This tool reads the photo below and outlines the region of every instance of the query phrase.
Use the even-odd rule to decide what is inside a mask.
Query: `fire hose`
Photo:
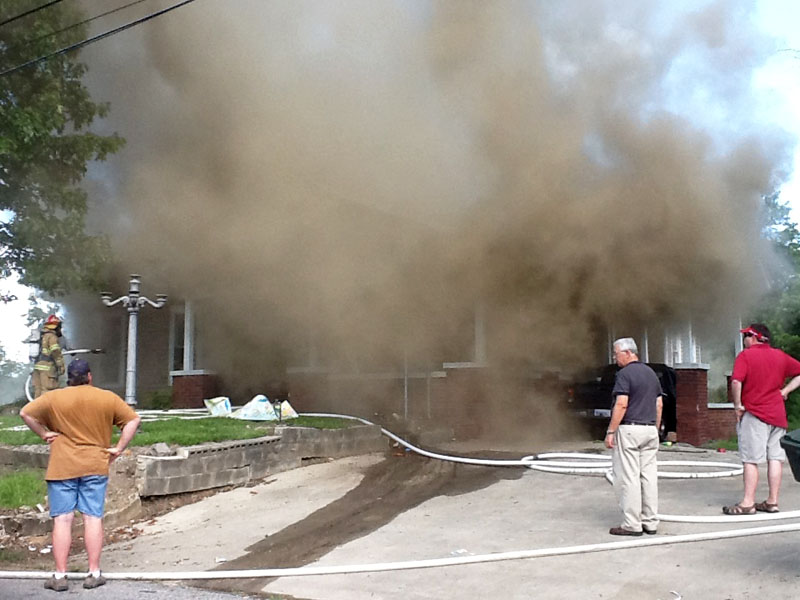
[[[407,561],[329,566],[254,569],[219,571],[153,572],[102,573],[107,580],[137,580],[160,581],[235,579],[332,575],[393,571],[446,567],[494,562],[550,557],[686,543],[800,531],[800,523],[791,525],[762,527],[660,537],[656,538],[550,548]],[[0,579],[46,579],[53,574],[48,571],[0,571]],[[69,579],[85,579],[86,573],[66,573]]]

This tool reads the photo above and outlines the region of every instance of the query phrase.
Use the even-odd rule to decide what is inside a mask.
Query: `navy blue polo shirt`
[[[638,361],[633,361],[617,372],[612,393],[615,403],[617,395],[627,395],[629,399],[627,409],[622,421],[635,421],[641,423],[655,423],[657,414],[656,399],[663,394],[660,383],[656,374],[649,366]]]

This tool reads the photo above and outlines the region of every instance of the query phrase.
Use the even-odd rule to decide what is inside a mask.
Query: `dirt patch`
[[[437,496],[462,494],[486,487],[502,479],[518,479],[524,472],[523,468],[488,469],[484,467],[437,461],[412,455],[383,461],[370,468],[359,486],[338,500],[315,512],[305,519],[248,548],[246,555],[221,565],[217,570],[229,570],[263,568],[266,564],[271,568],[300,566],[314,561],[341,545],[368,534],[384,525],[403,512]],[[256,594],[272,580],[264,578],[196,583],[210,589]]]

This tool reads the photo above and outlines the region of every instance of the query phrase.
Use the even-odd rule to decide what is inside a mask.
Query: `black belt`
[[[650,426],[655,426],[655,422],[642,422],[627,420],[622,420],[620,424],[623,425],[629,425]]]

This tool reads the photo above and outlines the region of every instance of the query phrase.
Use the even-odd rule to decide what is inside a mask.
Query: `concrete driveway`
[[[664,600],[678,597],[707,600],[782,599],[797,598],[800,581],[800,545],[797,532],[763,536],[424,570],[332,576],[282,578],[268,584],[263,590],[302,598],[332,600],[377,598],[392,600],[460,598],[549,599],[641,599]],[[619,516],[612,488],[603,478],[528,472],[518,480],[502,480],[491,486],[462,495],[437,497],[408,511],[375,532],[334,550],[314,564],[339,565],[420,559],[614,542],[628,540],[606,534],[609,527],[618,524]],[[740,478],[660,481],[661,513],[720,516],[721,506],[738,500],[742,491]],[[730,524],[663,523],[656,538],[635,538],[643,540],[705,532],[799,522],[795,520]],[[786,467],[781,505],[784,511],[800,509],[800,489]],[[659,460],[738,460],[737,454],[662,452]],[[766,496],[764,478],[759,496]]]
[[[313,600],[496,598],[637,599],[670,600],[677,597],[707,600],[795,599],[800,588],[800,558],[797,533],[778,533],[761,536],[439,568],[340,575],[289,577],[258,581],[246,590]],[[747,523],[662,523],[657,537],[619,538],[608,535],[607,529],[620,521],[612,488],[602,477],[550,474],[520,468],[508,476],[465,489],[434,495],[321,555],[312,565],[346,565],[441,558],[569,546],[667,539],[685,534],[798,523],[794,520]],[[268,553],[259,554],[260,544],[319,515],[339,499],[347,498],[360,486],[364,472],[386,460],[419,460],[368,455],[318,464],[278,475],[257,486],[226,492],[174,511],[146,527],[143,536],[108,549],[104,556],[105,571],[207,570],[225,568],[243,558],[261,568],[276,566]],[[660,480],[661,514],[721,516],[721,506],[741,499],[741,477],[718,479]],[[659,460],[739,461],[737,454],[687,449],[662,449]],[[800,485],[794,482],[787,464],[781,501],[782,511],[800,509]],[[600,450],[599,444],[581,443],[555,449]],[[216,587],[242,589],[235,580],[217,581]],[[492,467],[457,467],[462,474]],[[433,484],[431,479],[407,482],[408,486]],[[761,478],[759,498],[765,497],[766,482]],[[479,450],[475,444],[451,450]],[[106,589],[122,585],[111,581]]]

